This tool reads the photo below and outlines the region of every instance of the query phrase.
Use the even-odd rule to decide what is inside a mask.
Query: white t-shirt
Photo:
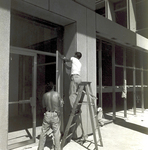
[[[79,74],[80,76],[81,66],[82,66],[80,61],[76,58],[75,57],[71,57],[70,60],[72,61],[71,74],[71,75],[75,74]]]

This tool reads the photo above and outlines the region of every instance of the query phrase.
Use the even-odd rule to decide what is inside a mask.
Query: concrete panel
[[[17,10],[17,11],[25,13],[38,18],[41,18],[48,21],[64,26],[73,22],[74,22],[73,20],[63,17],[60,15],[55,14],[57,13],[50,12],[44,9],[37,7],[33,5],[20,0],[14,0],[16,1],[12,1],[12,6],[11,4],[12,9]]]
[[[95,0],[73,0],[84,6],[85,7],[89,8],[90,9],[95,10]]]
[[[121,44],[125,44],[127,43],[131,45],[135,45],[136,44],[135,33],[122,26],[120,26],[120,25],[105,18],[104,17],[97,14],[96,15],[96,31],[98,34],[99,35],[109,39],[115,39],[117,41],[123,43]]]
[[[49,0],[24,0],[24,1],[34,5],[45,9],[48,10],[48,7],[49,3],[48,5]]]
[[[8,91],[9,87],[9,58],[10,40],[10,2],[12,1],[8,0],[4,0],[6,1],[1,0],[0,3],[1,3],[0,12],[1,15],[0,20],[0,52],[1,50],[0,59],[0,97],[0,116],[1,120],[0,125],[0,150],[6,150],[9,148],[7,148],[8,130],[8,101],[9,95]]]
[[[79,4],[74,2],[75,1],[69,0],[60,0],[62,1],[56,0],[50,0],[50,11],[54,12],[67,18],[69,18],[76,21],[78,17],[79,17],[85,13],[86,12],[84,12],[86,8]]]
[[[136,46],[142,48],[146,50],[148,50],[148,39],[138,34],[136,34]]]

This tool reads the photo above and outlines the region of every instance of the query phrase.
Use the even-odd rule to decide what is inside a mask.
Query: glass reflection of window
[[[112,48],[111,43],[104,41],[102,43],[102,82],[103,86],[111,86],[112,84]]]
[[[105,17],[105,7],[101,8],[97,10],[96,9],[96,13],[97,13]]]
[[[115,63],[118,65],[123,65],[123,47],[116,45],[115,48]]]
[[[125,27],[127,27],[127,7],[126,0],[122,1],[119,2],[115,3],[114,2],[114,7],[115,15],[116,23],[117,23]]]
[[[133,60],[134,62],[133,58],[134,54],[132,49],[126,49],[126,66],[134,67],[133,66]]]

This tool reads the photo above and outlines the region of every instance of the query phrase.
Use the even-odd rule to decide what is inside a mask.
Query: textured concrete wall
[[[38,7],[40,7],[48,10],[49,2],[49,0],[23,0]]]
[[[148,44],[146,44],[148,41],[145,37],[139,36],[141,35],[134,33],[136,32],[133,32],[118,24],[116,24],[116,23],[104,18],[104,17],[97,14],[96,15],[96,22],[95,20],[96,25],[96,29],[97,35],[104,37],[108,39],[113,40],[114,38],[115,42],[120,43],[124,45],[128,44],[130,46],[135,46],[143,48],[147,50],[148,50]]]
[[[0,126],[0,150],[7,150],[7,146],[8,120],[8,103],[9,91],[8,93],[9,85],[9,55],[10,29],[10,0],[4,0],[6,1],[0,0],[0,6],[1,4],[0,11],[1,16],[0,19],[0,53],[1,51],[0,58],[0,119],[1,117]]]
[[[73,0],[76,2],[92,10],[95,10],[95,0]]]

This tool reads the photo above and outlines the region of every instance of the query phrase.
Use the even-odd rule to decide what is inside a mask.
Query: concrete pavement
[[[98,147],[99,150],[147,150],[148,148],[148,110],[145,110],[143,114],[139,108],[135,117],[133,114],[133,110],[128,110],[127,113],[127,118],[124,118],[124,112],[122,111],[117,112],[116,115],[117,118],[116,121],[111,123],[107,124],[100,128],[102,137],[103,145],[103,147],[99,146]],[[88,141],[87,141],[82,145],[79,144],[73,141],[72,141],[66,145],[63,149],[64,150],[93,150],[95,147],[93,141],[93,137],[91,134],[88,138]],[[38,141],[38,137],[36,143],[29,145],[24,146],[24,147],[17,148],[14,150],[37,150]],[[111,113],[107,113],[105,116],[106,119],[111,119],[112,117],[112,111]],[[50,150],[50,146],[46,145],[44,149],[45,150]]]

